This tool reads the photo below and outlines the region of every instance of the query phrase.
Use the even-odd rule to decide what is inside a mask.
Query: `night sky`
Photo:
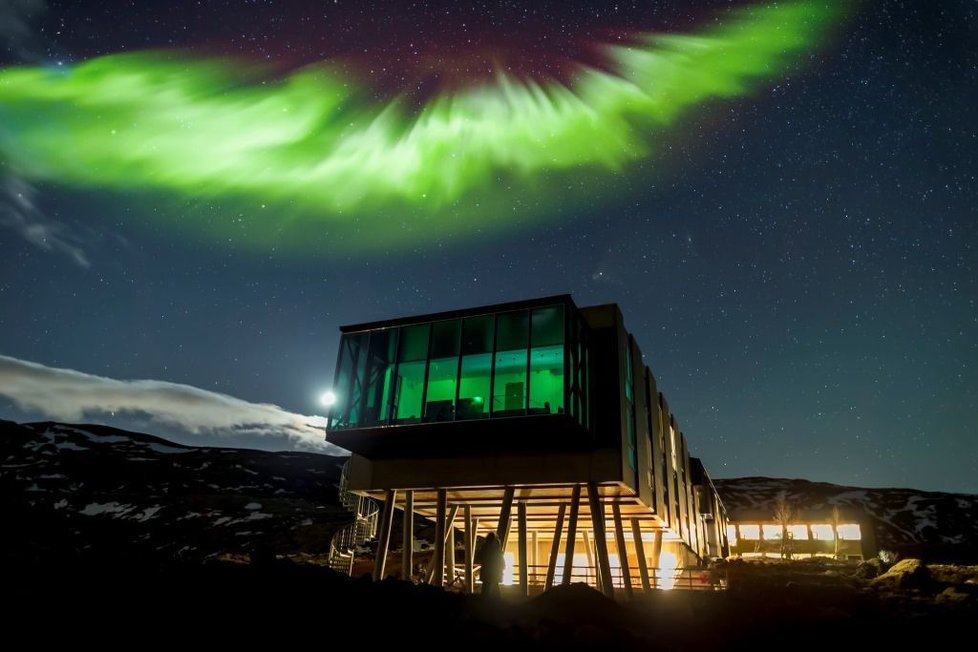
[[[125,163],[111,177],[100,143],[71,136],[87,99],[68,100],[31,121],[3,74],[20,67],[58,76],[105,55],[143,52],[194,71],[193,62],[226,61],[247,73],[250,89],[278,88],[294,74],[326,61],[337,78],[358,88],[342,105],[351,125],[368,110],[396,101],[402,128],[434,101],[497,83],[500,72],[519,84],[576,88],[583,67],[611,76],[620,72],[602,44],[640,47],[642,33],[712,34],[769,2],[689,1],[597,3],[549,2],[158,2],[0,0],[0,417],[19,421],[53,418],[139,428],[188,442],[282,448],[316,446],[312,428],[289,422],[324,412],[318,398],[331,385],[340,325],[569,292],[579,306],[617,302],[690,444],[715,478],[762,475],[854,484],[978,493],[978,136],[978,6],[973,0],[852,2],[780,69],[753,79],[744,91],[701,101],[656,126],[635,118],[630,133],[646,145],[641,154],[623,145],[621,161],[513,171],[495,161],[470,186],[378,200],[374,180],[350,202],[317,208],[339,190],[320,183],[277,188],[179,178],[168,169]],[[220,421],[244,402],[262,405],[247,419]],[[200,137],[199,161],[211,161],[221,149]],[[229,139],[252,135],[248,122],[228,122]],[[230,87],[214,94],[243,110]],[[199,156],[183,156],[179,166],[194,168]],[[582,144],[583,157],[603,143]],[[276,158],[289,174],[290,157]]]

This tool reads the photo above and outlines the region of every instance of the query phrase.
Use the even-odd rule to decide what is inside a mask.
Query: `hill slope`
[[[192,561],[227,552],[247,552],[266,547],[282,552],[327,550],[332,532],[352,518],[338,503],[336,486],[344,458],[307,453],[279,453],[251,450],[182,446],[154,436],[95,425],[68,425],[48,422],[24,424],[0,421],[0,498],[7,534],[0,538],[0,551],[7,560],[52,561],[59,558],[106,557],[139,560],[157,558]]]

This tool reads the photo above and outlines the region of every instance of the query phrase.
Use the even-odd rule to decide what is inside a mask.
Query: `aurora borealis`
[[[656,153],[656,137],[700,103],[746,96],[761,83],[776,81],[818,44],[842,15],[842,3],[798,0],[781,4],[750,6],[719,15],[716,24],[688,34],[644,33],[627,44],[602,46],[610,71],[580,65],[570,87],[553,80],[524,80],[499,71],[494,81],[438,92],[415,112],[399,98],[380,104],[371,101],[363,83],[326,62],[301,68],[280,79],[269,79],[266,71],[230,60],[195,59],[161,51],[106,55],[63,68],[36,66],[0,70],[0,149],[16,173],[32,178],[88,187],[165,189],[186,196],[209,196],[280,204],[251,221],[250,235],[263,243],[274,232],[293,242],[308,243],[322,221],[341,233],[353,214],[370,216],[381,229],[393,210],[415,216],[425,228],[409,231],[356,230],[346,246],[389,246],[394,238],[413,243],[431,230],[468,232],[475,220],[491,216],[494,227],[505,226],[507,214],[492,199],[502,178],[509,180],[509,192],[527,196],[545,195],[552,206],[569,177],[608,176]],[[595,196],[614,183],[591,183],[586,191]]]
[[[0,350],[7,372],[0,380],[0,419],[44,421],[82,412],[83,419],[200,443],[288,448],[288,438],[242,438],[240,428],[217,429],[230,405],[250,404],[277,424],[323,413],[319,397],[331,387],[341,325],[569,293],[580,306],[617,303],[690,444],[714,477],[771,476],[844,484],[978,492],[978,411],[978,148],[972,116],[978,91],[978,7],[972,0],[632,0],[604,4],[581,0],[168,0],[0,0]],[[187,397],[210,396],[215,413],[174,410],[160,387]],[[161,429],[150,408],[181,416],[182,430]]]

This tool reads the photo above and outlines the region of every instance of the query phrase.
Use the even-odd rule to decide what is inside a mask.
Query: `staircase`
[[[352,573],[355,549],[374,537],[381,508],[376,501],[353,493],[348,490],[347,474],[349,461],[343,465],[339,485],[339,498],[342,505],[355,515],[353,523],[337,531],[331,539],[328,563],[331,569],[348,575]]]

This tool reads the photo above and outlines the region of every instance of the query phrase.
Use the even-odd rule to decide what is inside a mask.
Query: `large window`
[[[760,526],[755,524],[751,524],[749,525],[739,525],[739,538],[743,540],[760,540]]]
[[[575,316],[573,334],[566,333],[567,316],[564,305],[548,306],[346,334],[342,337],[334,390],[338,400],[330,415],[332,429],[531,415],[561,414],[568,410],[568,396],[572,396],[575,419],[588,426],[586,330]],[[574,374],[566,374],[566,365],[573,365]]]
[[[432,329],[430,360],[425,401],[424,420],[430,422],[452,421],[455,417],[456,380],[458,372],[460,325],[458,320],[434,322]]]
[[[840,524],[836,527],[839,540],[852,541],[861,540],[861,532],[859,524]]]
[[[491,385],[492,357],[494,334],[494,316],[489,315],[466,318],[462,323],[462,358],[459,385],[457,418],[463,420],[489,417],[488,404]]]
[[[400,329],[397,372],[394,402],[394,418],[397,423],[410,423],[419,421],[421,416],[430,324],[421,324]]]
[[[564,409],[564,318],[562,306],[553,306],[533,310],[531,324],[530,385],[529,414],[563,413]]]
[[[527,310],[497,314],[496,323],[496,341],[493,378],[493,393],[491,411],[492,416],[515,416],[525,414],[527,394],[527,381],[529,322]]]
[[[370,334],[364,379],[366,387],[361,425],[376,425],[388,422],[393,382],[394,359],[396,346],[396,334],[388,330],[379,330]]]

